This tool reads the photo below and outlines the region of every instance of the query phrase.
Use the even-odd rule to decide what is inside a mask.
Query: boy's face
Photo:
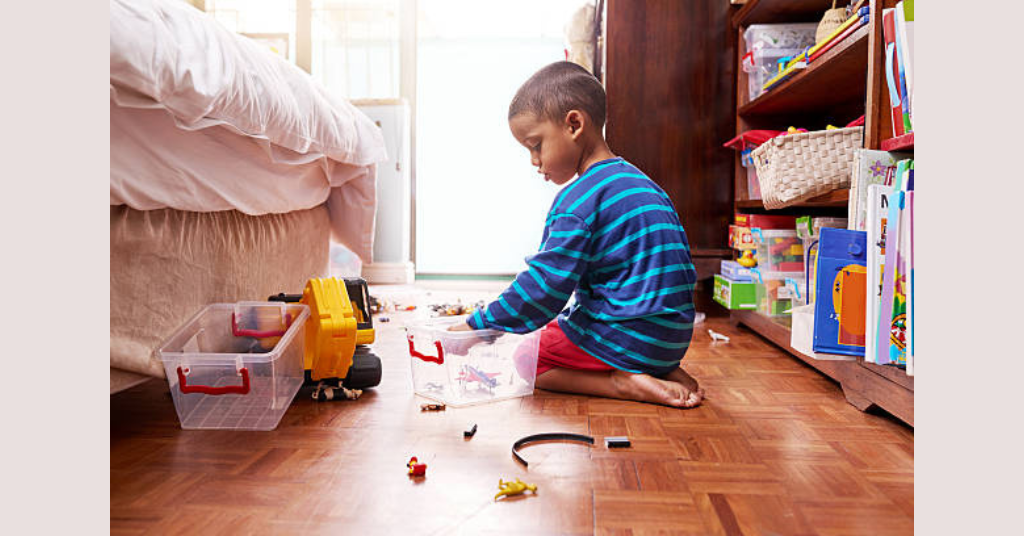
[[[524,113],[514,116],[509,122],[510,129],[517,141],[529,150],[532,163],[544,177],[548,181],[561,185],[571,180],[577,174],[582,152],[580,142],[584,117],[578,110],[570,110],[562,122],[556,122],[546,118],[541,118],[531,113]]]

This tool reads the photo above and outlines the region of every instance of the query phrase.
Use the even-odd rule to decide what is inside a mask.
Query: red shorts
[[[539,351],[536,374],[540,375],[554,368],[563,368],[576,370],[603,371],[615,370],[613,367],[586,352],[573,343],[564,333],[555,320],[545,326],[540,333]]]

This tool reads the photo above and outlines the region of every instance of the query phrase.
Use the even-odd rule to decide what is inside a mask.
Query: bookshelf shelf
[[[796,204],[786,208],[842,208],[848,206],[849,193],[849,189],[839,189],[811,199],[804,202]],[[752,200],[737,200],[736,203],[737,208],[764,208],[763,201],[758,199]]]
[[[914,133],[911,132],[898,137],[886,139],[881,141],[881,150],[893,152],[894,151],[913,151],[914,145]]]
[[[791,329],[785,322],[763,315],[755,311],[732,311],[730,317],[734,324],[746,326],[796,358],[839,383],[847,400],[861,410],[867,410],[873,406],[878,406],[912,427],[914,423],[913,410],[914,378],[906,375],[904,371],[893,367],[865,363],[861,360],[851,361],[831,361],[814,359],[799,352],[790,345]]]
[[[867,69],[869,24],[861,28],[818,58],[813,61],[803,70],[752,101],[740,106],[738,114],[744,117],[760,115],[778,115],[790,113],[804,113],[816,111],[826,111],[836,106],[856,101],[863,102],[866,91],[864,80]]]
[[[746,4],[733,15],[732,22],[734,27],[783,21],[788,22],[815,22],[820,20],[824,12],[832,6],[831,0],[747,0]]]
[[[736,68],[736,134],[753,129],[781,130],[791,125],[822,129],[826,123],[841,125],[864,114],[864,147],[870,149],[913,151],[913,134],[883,141],[890,131],[888,99],[884,76],[884,43],[882,37],[882,9],[894,7],[896,0],[868,0],[870,19],[868,23],[813,61],[803,70],[752,101],[748,100],[748,78],[742,68]],[[848,402],[862,410],[878,406],[913,427],[913,378],[898,368],[864,363],[863,359],[847,361],[820,361],[801,354],[790,346],[791,330],[785,322],[750,311],[731,311],[733,323],[744,325],[798,359],[839,383]],[[750,0],[731,17],[737,37],[737,67],[742,63],[745,52],[744,32],[750,24],[819,21],[832,2],[828,0]],[[737,152],[735,163],[733,205],[737,211],[798,215],[846,216],[850,190],[840,190],[779,210],[766,210],[761,200],[747,200],[747,173]]]

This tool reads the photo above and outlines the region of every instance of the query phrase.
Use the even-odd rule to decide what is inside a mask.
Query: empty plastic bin
[[[447,318],[406,326],[414,393],[456,407],[532,395],[534,389],[539,343],[539,331],[524,335],[494,330],[482,330],[455,332],[446,331],[448,327],[465,319],[463,318]]]
[[[304,328],[309,315],[309,308],[301,303],[242,302],[235,304],[213,304],[206,306],[166,341],[157,351],[163,362],[173,400],[182,428],[198,429],[272,430],[276,427],[304,380],[303,362],[305,343]]]

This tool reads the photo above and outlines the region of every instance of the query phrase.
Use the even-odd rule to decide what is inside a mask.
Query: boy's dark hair
[[[566,61],[560,61],[546,66],[534,74],[519,88],[510,105],[508,115],[509,120],[522,113],[532,113],[536,116],[560,122],[568,111],[575,109],[585,111],[598,129],[603,128],[606,117],[606,95],[602,85],[597,78],[580,65]]]

